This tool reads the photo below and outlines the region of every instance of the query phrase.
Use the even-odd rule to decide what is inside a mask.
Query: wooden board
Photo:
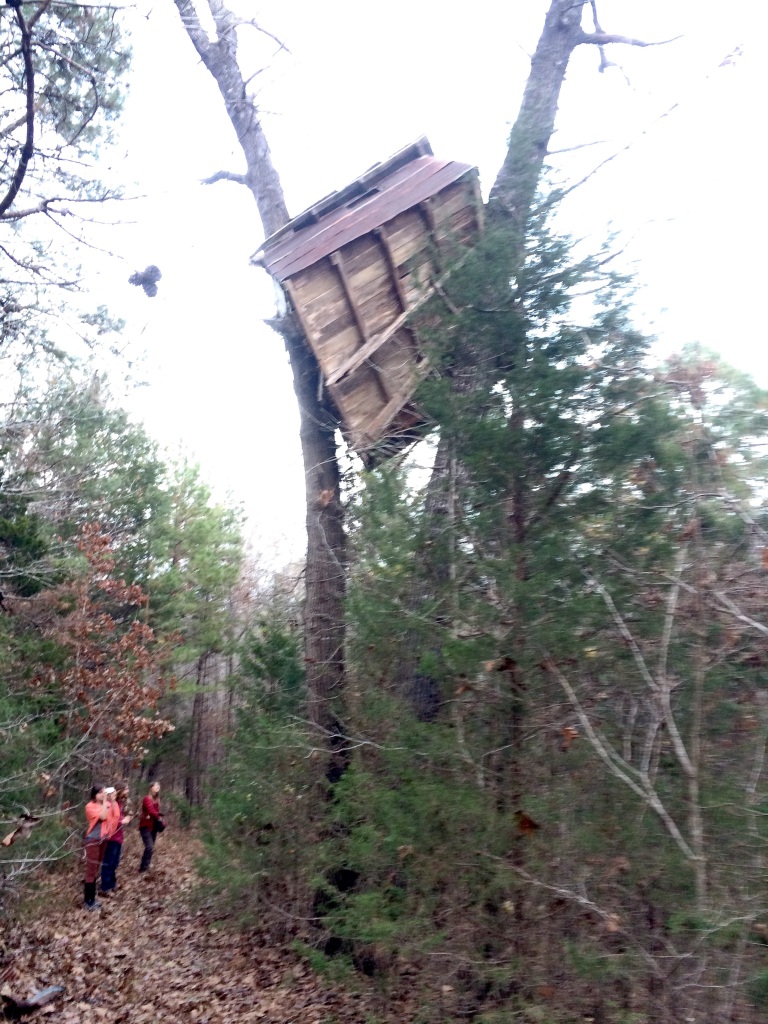
[[[420,201],[419,207],[396,211],[390,219],[364,236],[349,239],[340,248],[294,274],[289,281],[292,300],[296,305],[329,391],[343,421],[345,432],[352,446],[360,452],[369,451],[391,431],[400,436],[393,444],[405,443],[422,420],[410,398],[428,369],[409,318],[434,290],[433,283],[457,255],[477,238],[479,219],[475,176],[450,183],[435,195]]]

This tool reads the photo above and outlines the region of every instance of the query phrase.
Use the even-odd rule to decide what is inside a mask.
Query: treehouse
[[[422,139],[369,170],[345,188],[326,197],[269,237],[252,261],[266,269],[283,290],[319,366],[324,385],[339,414],[347,441],[367,464],[399,451],[418,435],[425,422],[412,397],[428,366],[412,316],[435,292],[442,293],[441,281],[466,248],[476,241],[482,223],[482,205],[475,167],[434,157],[427,139]]]

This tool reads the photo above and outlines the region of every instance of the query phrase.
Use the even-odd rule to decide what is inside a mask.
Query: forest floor
[[[139,836],[132,831],[126,840],[116,896],[102,900],[102,910],[90,913],[83,908],[80,864],[42,880],[35,894],[25,902],[19,923],[0,939],[0,993],[26,999],[47,986],[62,985],[65,993],[24,1020],[51,1020],[59,1024],[232,1024],[255,1021],[264,1024],[363,1024],[373,1016],[364,994],[354,994],[320,979],[291,950],[269,947],[260,939],[226,929],[192,899],[199,881],[194,864],[202,849],[194,834],[170,827],[158,842],[152,869],[145,876],[137,873],[140,850]]]

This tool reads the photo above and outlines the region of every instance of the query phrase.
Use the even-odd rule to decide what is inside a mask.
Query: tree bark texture
[[[307,553],[305,580],[304,630],[309,700],[309,718],[312,723],[333,736],[339,729],[337,717],[343,688],[344,668],[346,557],[343,509],[340,500],[340,478],[336,440],[337,418],[321,399],[322,383],[318,364],[305,342],[300,328],[292,317],[284,317],[277,328],[285,339],[293,374],[294,388],[301,412],[300,432],[305,474]]]
[[[224,655],[211,651],[201,654],[197,661],[195,672],[196,689],[192,704],[184,790],[187,798],[193,806],[205,805],[212,769],[223,759],[225,738],[228,733],[230,708],[227,681],[229,665],[228,660]]]
[[[336,440],[337,415],[323,396],[318,367],[296,322],[290,314],[271,323],[283,338],[292,368],[294,388],[300,411],[300,435],[307,495],[307,543],[305,641],[310,720],[325,732],[336,733],[337,725],[332,703],[342,693],[344,672],[345,541]],[[206,0],[216,29],[214,39],[203,29],[192,0],[174,0],[186,31],[202,61],[216,83],[246,161],[247,174],[234,176],[251,190],[267,237],[290,221],[283,191],[256,106],[247,95],[246,86],[237,58],[236,18],[221,0]]]
[[[531,68],[520,109],[510,134],[506,156],[490,194],[488,210],[491,217],[503,219],[512,226],[515,238],[522,244],[555,124],[560,93],[570,58],[577,45],[590,39],[580,27],[585,0],[552,0],[531,64]]]

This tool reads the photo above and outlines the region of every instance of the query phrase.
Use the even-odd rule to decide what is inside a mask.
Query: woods
[[[105,203],[114,192],[98,182],[99,162],[132,77],[120,11],[38,1],[5,7],[3,148],[8,184],[1,192],[3,397],[0,424],[0,812],[8,838],[0,851],[0,913],[19,923],[23,896],[70,869],[80,850],[82,798],[97,777],[161,781],[178,829],[194,828],[206,847],[197,879],[183,861],[211,935],[220,927],[259,977],[271,957],[294,956],[303,972],[362,996],[366,1021],[452,1022],[758,1022],[768,1006],[765,801],[768,527],[765,448],[768,392],[700,343],[658,345],[614,240],[575,239],[563,228],[563,198],[571,186],[548,173],[558,112],[575,52],[588,50],[603,73],[623,49],[665,42],[605,31],[599,4],[550,0],[498,176],[469,231],[436,231],[433,195],[395,212],[414,218],[420,253],[399,262],[383,218],[374,225],[382,288],[423,368],[413,392],[381,385],[385,402],[412,403],[419,430],[374,454],[356,441],[318,339],[339,346],[333,360],[383,379],[383,341],[370,324],[342,244],[370,245],[362,232],[318,253],[346,307],[334,317],[305,309],[285,274],[269,324],[284,345],[293,377],[306,493],[306,560],[285,566],[253,551],[243,510],[214,493],[195,460],[168,455],[117,399],[98,355],[116,347],[120,327],[102,304],[90,308],[76,264],[89,256],[67,225],[80,204]],[[219,0],[174,0],[184,51],[214,88],[241,167],[213,168],[204,188],[246,187],[268,238],[293,223],[253,87],[251,36],[285,47],[266,24]],[[313,232],[329,211],[346,223],[389,188],[384,170],[317,204],[299,223]],[[245,1005],[212,1004],[194,989],[192,1003],[215,1020],[249,1019]],[[127,982],[120,971],[120,1020],[147,1020]],[[18,970],[25,953],[0,943],[0,969]],[[178,917],[192,949],[205,946],[185,909]],[[361,355],[340,354],[342,332],[357,331]],[[463,210],[477,200],[459,164]],[[345,995],[326,1020],[351,1020]],[[243,473],[256,438],[231,438],[243,451]],[[331,292],[310,281],[308,305]]]

